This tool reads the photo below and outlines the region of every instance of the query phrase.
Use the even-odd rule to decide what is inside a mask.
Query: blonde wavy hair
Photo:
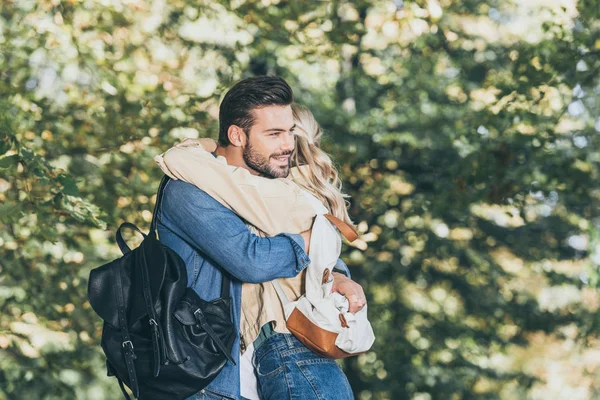
[[[301,105],[293,103],[292,110],[296,125],[296,145],[292,157],[292,165],[297,167],[304,166],[309,168],[297,168],[298,173],[303,178],[296,181],[296,183],[316,196],[324,204],[331,214],[354,227],[348,213],[346,199],[349,195],[342,193],[342,183],[338,173],[329,155],[320,148],[320,139],[322,135],[322,131],[317,121],[309,109]]]

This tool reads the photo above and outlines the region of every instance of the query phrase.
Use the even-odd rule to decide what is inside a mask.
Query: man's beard
[[[275,167],[270,164],[270,157],[277,157],[287,155],[291,155],[291,151],[288,152],[272,154],[269,158],[266,158],[262,155],[253,149],[250,143],[243,150],[243,158],[247,166],[261,175],[268,178],[284,178],[288,176],[290,167],[288,161],[288,165],[284,167]]]

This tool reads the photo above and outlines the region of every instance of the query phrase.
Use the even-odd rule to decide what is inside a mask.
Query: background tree
[[[591,398],[599,396],[598,327],[598,267],[600,263],[599,110],[600,82],[600,4],[597,0],[528,2],[429,0],[294,2],[272,0],[223,2],[171,1],[108,1],[4,1],[0,7],[0,392],[0,398],[114,398],[119,395],[114,381],[104,377],[103,357],[98,346],[101,324],[85,299],[89,270],[118,256],[113,233],[123,219],[148,227],[160,173],[151,158],[183,137],[217,137],[218,100],[235,81],[254,74],[280,74],[293,85],[298,101],[310,107],[327,132],[323,146],[336,158],[351,198],[351,212],[362,238],[343,251],[355,278],[365,285],[377,339],[372,351],[343,363],[358,399]]]

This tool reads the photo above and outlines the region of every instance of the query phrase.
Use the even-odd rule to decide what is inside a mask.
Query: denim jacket
[[[187,266],[188,283],[203,299],[209,301],[220,296],[220,292],[223,270],[231,276],[231,293],[233,301],[233,322],[239,331],[241,301],[241,282],[259,283],[270,281],[277,278],[286,278],[295,276],[305,268],[310,261],[304,250],[304,242],[301,236],[296,234],[281,234],[274,237],[262,238],[250,232],[242,219],[201,190],[190,184],[180,181],[169,181],[166,185],[162,202],[157,214],[158,222],[158,233],[161,241],[180,255]],[[240,374],[238,366],[227,363],[216,378],[206,389],[219,395],[234,399],[240,399]],[[232,357],[239,366],[240,345],[238,332],[233,346]],[[349,275],[347,268],[339,259],[337,268]]]

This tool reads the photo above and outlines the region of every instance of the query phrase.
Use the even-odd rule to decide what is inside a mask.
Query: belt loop
[[[293,335],[291,334],[284,334],[283,336],[285,337],[286,343],[288,347],[290,349],[294,347],[294,341],[292,339]]]

